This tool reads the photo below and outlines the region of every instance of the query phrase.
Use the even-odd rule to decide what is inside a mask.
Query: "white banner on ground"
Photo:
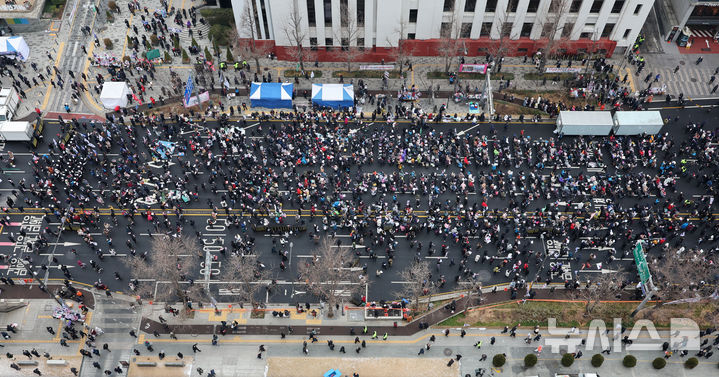
[[[558,67],[560,68],[554,67],[547,67],[545,71],[547,73],[578,73],[582,71],[582,68],[578,67]]]
[[[362,70],[390,70],[388,71],[394,70],[394,65],[360,65],[359,69]]]
[[[185,107],[189,107],[194,106],[200,104],[198,103],[208,102],[210,98],[209,92],[205,90],[205,92],[199,94],[199,98],[196,96],[190,97],[188,101],[184,104]]]
[[[485,64],[460,64],[459,72],[475,73],[479,73],[486,74],[487,69],[487,65]]]

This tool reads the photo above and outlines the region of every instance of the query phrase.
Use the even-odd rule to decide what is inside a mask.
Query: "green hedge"
[[[234,16],[233,12],[231,8],[204,8],[199,10],[201,15],[210,25],[218,24],[227,25],[234,24]]]
[[[533,354],[527,354],[524,359],[524,361],[525,367],[529,368],[533,367],[537,364],[537,360],[538,360],[536,355],[532,353]]]
[[[691,369],[695,368],[698,364],[699,363],[697,358],[696,357],[692,357],[688,359],[687,359],[684,364],[686,368]]]
[[[558,77],[560,80],[571,79],[575,77],[575,73],[543,73],[533,72],[531,73],[527,73],[523,75],[524,79],[529,80],[542,80],[546,78],[549,81],[553,80]]]
[[[67,0],[46,0],[44,5],[43,12],[51,14],[53,18],[61,16],[63,10]]]
[[[591,362],[592,366],[597,367],[595,368],[601,367],[604,361],[604,359],[603,355],[599,354],[596,354],[592,357]]]
[[[652,365],[654,368],[655,369],[661,369],[665,367],[667,362],[666,361],[665,359],[661,357],[658,357],[653,360]]]
[[[481,80],[485,79],[485,75],[480,73],[461,72],[457,74],[461,81],[463,79],[476,80]],[[427,73],[427,79],[449,79],[448,73],[437,71],[431,71]],[[512,80],[514,79],[514,73],[509,73],[499,72],[491,74],[490,79],[493,80],[501,80],[502,78]]]
[[[492,362],[494,366],[498,368],[503,366],[506,362],[506,357],[502,354],[496,354],[493,358]]]
[[[291,78],[298,77],[304,77],[304,76],[301,71],[297,71],[292,69],[288,70],[284,70],[283,75],[286,77],[293,77]],[[322,76],[322,72],[320,71],[314,71],[314,78],[321,78]],[[308,75],[311,70],[307,70]]]
[[[632,367],[636,366],[637,360],[633,355],[626,355],[623,359],[623,365],[628,368],[632,368]]]
[[[569,353],[565,353],[562,357],[561,360],[561,364],[565,367],[570,367],[574,362],[575,358],[573,354]]]
[[[332,77],[337,78],[342,74],[344,78],[382,78],[385,71],[357,70],[349,72],[345,71],[332,71]],[[399,71],[389,71],[390,78],[399,78]]]

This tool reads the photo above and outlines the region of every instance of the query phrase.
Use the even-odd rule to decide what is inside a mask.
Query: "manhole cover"
[[[686,64],[685,61],[683,61],[683,60],[678,63],[681,65],[685,65]]]
[[[449,356],[452,355],[453,351],[449,348],[445,348],[443,351],[443,352],[445,356]]]
[[[698,82],[697,81],[697,79],[695,78],[690,78],[690,81],[694,83]]]

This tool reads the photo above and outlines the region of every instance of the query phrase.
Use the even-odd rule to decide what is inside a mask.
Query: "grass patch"
[[[460,79],[471,80],[481,80],[485,79],[486,74],[465,72],[461,72],[457,74]],[[514,80],[514,74],[508,72],[506,73],[500,72],[490,75],[490,80],[498,80],[505,79]],[[431,71],[427,73],[427,79],[449,79],[448,73],[437,71]]]
[[[301,71],[297,71],[292,69],[288,69],[283,72],[284,77],[293,77],[291,78],[298,77],[303,78],[304,76]],[[321,78],[322,76],[322,72],[320,71],[314,71],[314,78]],[[309,72],[311,72],[311,70],[306,70],[306,71],[309,76]]]
[[[66,4],[66,0],[46,0],[45,5],[44,3],[43,13],[49,13],[53,19],[57,18],[61,16],[64,10]]]
[[[524,79],[529,80],[542,80],[546,78],[549,81],[554,80],[556,77],[559,80],[571,79],[575,77],[575,73],[544,73],[532,72],[530,73],[526,73],[523,75]]]
[[[636,307],[638,303],[600,303],[594,309],[591,315],[585,315],[585,304],[581,302],[553,302],[529,301],[520,305],[513,301],[502,305],[486,309],[478,309],[456,315],[441,322],[439,326],[460,327],[467,323],[471,326],[490,327],[500,327],[518,324],[522,326],[547,326],[547,318],[557,318],[557,326],[562,327],[586,327],[594,319],[603,319],[607,325],[613,323],[613,318],[621,318],[625,326],[632,327],[637,319],[647,319],[653,321],[656,327],[669,328],[668,318],[689,318],[695,320],[703,328],[713,326],[713,318],[712,313],[719,309],[719,303],[709,303],[674,305],[655,308],[651,305],[638,313],[636,317],[631,318],[630,314]]]
[[[332,78],[339,78],[341,74],[345,78],[382,78],[384,74],[384,71],[370,71],[359,70],[350,72],[344,71],[332,71]],[[389,71],[389,78],[400,78],[399,71]]]

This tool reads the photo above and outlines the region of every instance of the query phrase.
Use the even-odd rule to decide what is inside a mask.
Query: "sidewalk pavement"
[[[509,291],[505,291],[506,285],[499,285],[495,292],[493,287],[483,289],[481,304],[476,296],[466,297],[467,291],[458,291],[451,295],[445,295],[441,298],[445,304],[434,308],[417,318],[412,318],[411,323],[401,319],[365,318],[364,308],[348,307],[335,311],[334,317],[330,318],[327,314],[327,310],[315,305],[299,314],[293,306],[269,305],[264,309],[264,318],[253,318],[252,309],[231,307],[222,304],[217,309],[207,306],[194,310],[194,318],[181,319],[165,311],[164,304],[143,304],[141,331],[151,334],[155,331],[161,334],[167,334],[171,331],[177,334],[221,334],[223,320],[227,325],[227,335],[273,335],[290,334],[288,328],[292,328],[291,334],[309,334],[313,330],[323,335],[348,335],[352,329],[360,335],[364,326],[368,326],[370,332],[375,331],[379,334],[387,333],[392,336],[408,336],[421,332],[420,323],[430,326],[437,324],[469,307],[480,305],[484,306],[512,300]],[[569,299],[571,294],[560,285],[554,285],[554,290],[547,288],[533,288],[536,293],[533,299]],[[290,311],[290,317],[281,318],[272,316],[272,311],[286,311]],[[520,290],[514,300],[521,301],[526,291]],[[447,307],[451,299],[456,301],[455,311]],[[633,299],[632,292],[626,291],[622,299]],[[235,320],[239,325],[234,331],[229,327]],[[160,315],[167,323],[167,328],[160,322]],[[315,318],[310,313],[313,309],[319,313]]]

